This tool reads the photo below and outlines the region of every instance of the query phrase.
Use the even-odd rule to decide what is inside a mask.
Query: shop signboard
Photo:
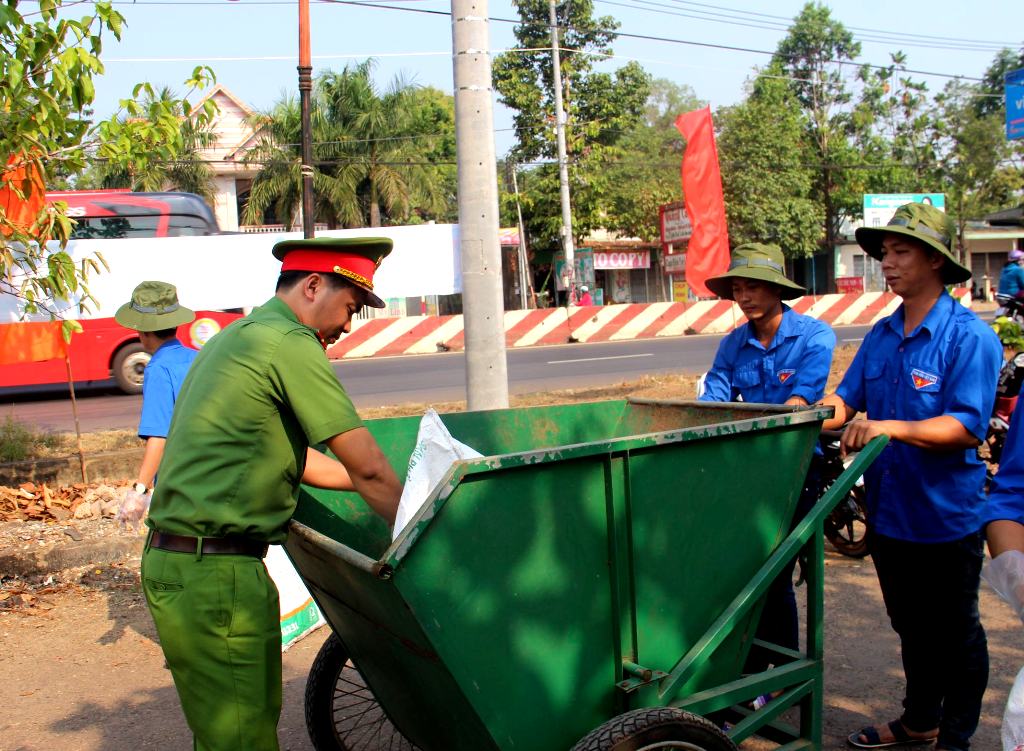
[[[673,302],[682,303],[688,302],[689,298],[689,287],[685,280],[679,279],[674,279],[672,283],[672,294]]]
[[[593,251],[593,268],[599,270],[616,270],[645,269],[650,268],[650,250],[644,250],[629,251]]]
[[[682,253],[667,255],[663,255],[663,265],[665,273],[670,274],[682,275],[685,274],[686,264],[686,254]]]
[[[864,293],[864,278],[860,276],[848,276],[846,277],[836,277],[836,286],[839,293]]]
[[[577,285],[586,285],[593,290],[595,283],[595,254],[591,248],[577,248],[574,253],[575,277],[573,281]],[[559,251],[554,257],[556,284],[557,291],[565,291],[566,265],[563,254]]]
[[[659,206],[661,241],[663,245],[686,242],[692,235],[692,226],[683,203],[679,202]]]
[[[886,226],[898,207],[910,202],[930,204],[945,212],[945,197],[943,193],[896,193],[894,194],[865,194],[863,200],[865,227],[877,227]]]
[[[1006,136],[1008,140],[1024,139],[1024,68],[1006,73],[1004,78],[1005,88],[1006,122]]]

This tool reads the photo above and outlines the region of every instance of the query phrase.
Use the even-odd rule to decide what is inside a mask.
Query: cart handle
[[[797,556],[814,534],[820,533],[824,519],[847,494],[885,447],[890,438],[883,435],[873,439],[859,452],[851,463],[829,488],[805,517],[786,538],[767,561],[697,642],[660,683],[659,696],[671,695],[677,686],[685,684],[726,638],[739,620],[758,602],[788,562]]]

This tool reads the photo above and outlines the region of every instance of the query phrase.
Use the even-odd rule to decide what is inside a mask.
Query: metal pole
[[[299,0],[299,48],[298,83],[300,98],[301,120],[301,157],[303,234],[305,239],[313,238],[315,233],[315,220],[313,204],[313,165],[311,123],[311,106],[312,74],[310,42],[309,0]]]
[[[520,294],[521,309],[526,310],[528,306],[528,280],[529,276],[525,232],[525,226],[523,221],[516,174],[516,165],[512,164],[512,176],[513,186],[516,202],[519,243],[518,256],[519,260]]]
[[[467,387],[467,405],[469,410],[508,408],[508,389],[503,307],[496,161],[495,154],[487,0],[452,0],[453,60],[458,186],[459,227],[464,311]]]
[[[566,265],[568,305],[575,304],[575,289],[573,283],[575,273],[571,207],[567,166],[567,154],[564,129],[566,119],[563,107],[562,94],[562,83],[560,66],[559,31],[555,0],[549,0],[549,13],[553,63],[556,130],[558,153],[560,192],[562,219],[562,241]]]

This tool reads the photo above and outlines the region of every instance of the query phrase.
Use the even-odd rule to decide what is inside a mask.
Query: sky
[[[109,37],[104,47],[105,74],[96,81],[96,114],[110,115],[137,82],[146,81],[183,92],[182,84],[196,65],[210,65],[223,85],[256,110],[267,110],[287,93],[297,95],[297,0],[115,0],[114,5],[127,19],[121,43]],[[637,59],[651,75],[691,86],[699,97],[716,107],[741,101],[746,81],[771,55],[702,45],[714,45],[772,52],[803,4],[803,0],[774,0],[769,3],[750,0],[595,0],[595,13],[617,18],[621,35],[614,46],[615,58],[601,65],[612,68]],[[952,76],[980,77],[1001,46],[1019,49],[1024,43],[1024,3],[1019,0],[932,0],[926,4],[886,0],[844,0],[826,4],[863,44],[860,62],[888,65],[890,52],[903,50],[909,69],[940,75],[913,74],[935,92]],[[452,92],[450,4],[440,0],[378,0],[373,3],[311,0],[311,41],[314,75],[371,57],[376,59],[375,79],[383,89],[397,74],[412,82]],[[514,45],[513,22],[518,18],[511,0],[478,1],[490,17],[490,47],[495,54]],[[510,111],[495,104],[496,153],[503,156],[513,144]],[[18,9],[29,13],[33,3],[23,1]]]

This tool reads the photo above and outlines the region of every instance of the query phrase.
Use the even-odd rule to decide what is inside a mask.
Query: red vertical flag
[[[692,225],[692,236],[688,242],[686,262],[686,280],[692,290],[699,296],[713,296],[704,283],[707,278],[726,272],[729,265],[729,245],[721,177],[710,107],[679,115],[674,124],[687,141],[682,166],[682,181],[686,210]]]

